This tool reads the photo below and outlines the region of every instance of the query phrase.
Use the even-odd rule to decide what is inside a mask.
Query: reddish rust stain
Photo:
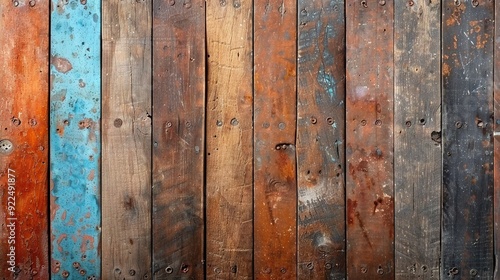
[[[357,171],[368,172],[368,162],[364,160],[363,160],[358,164],[357,169]]]
[[[450,75],[451,71],[451,67],[446,63],[443,63],[442,72],[445,77]]]
[[[80,249],[82,254],[84,254],[88,249],[93,250],[94,248],[94,237],[93,237],[89,235],[85,235],[82,237],[82,241]]]
[[[123,204],[125,209],[127,210],[131,210],[135,208],[135,202],[133,198],[134,197],[128,196],[127,196]]]
[[[357,205],[357,201],[349,199],[347,201],[347,209],[348,225],[353,225],[354,223],[354,214],[356,211]]]
[[[56,56],[52,56],[50,60],[50,62],[55,68],[58,72],[62,73],[66,73],[72,70],[72,65],[68,59]]]
[[[67,215],[67,211],[65,210],[64,210],[61,216],[61,220],[65,221],[63,220],[65,220]]]
[[[58,247],[58,251],[62,253],[63,251],[63,247],[62,249],[61,242],[68,236],[65,234],[61,234],[57,240]]]
[[[94,180],[95,176],[95,170],[91,170],[87,178],[90,182],[91,181]]]
[[[85,218],[90,218],[91,217],[91,213],[89,212],[88,211],[85,215]]]

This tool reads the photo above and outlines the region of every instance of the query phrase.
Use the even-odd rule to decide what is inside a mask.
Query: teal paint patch
[[[51,75],[50,120],[51,198],[51,237],[52,279],[101,279],[100,238],[101,229],[100,190],[100,174],[99,170],[100,154],[100,106],[101,76],[100,63],[101,59],[100,48],[100,1],[67,1],[52,1],[51,24],[51,60],[50,71]]]

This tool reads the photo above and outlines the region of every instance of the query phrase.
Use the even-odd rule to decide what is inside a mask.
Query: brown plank
[[[47,179],[48,165],[48,95],[49,87],[48,80],[49,16],[48,1],[3,1],[0,5],[0,25],[2,29],[0,40],[1,49],[0,54],[0,132],[0,215],[2,219],[0,233],[0,275],[2,279],[49,279],[48,243],[48,183]]]
[[[207,1],[207,56],[208,62],[206,143],[206,191],[207,279],[253,279],[253,196],[253,150],[252,107],[253,103],[252,80],[252,1],[231,2],[223,1]]]
[[[153,265],[155,279],[200,279],[204,273],[203,257],[204,237],[203,187],[204,181],[203,169],[204,151],[205,57],[205,2],[200,0],[175,1],[153,0],[153,7],[153,154]]]
[[[494,61],[494,114],[495,118],[494,127],[494,191],[494,247],[494,252],[496,256],[500,256],[500,207],[498,207],[500,204],[500,41],[498,37],[500,34],[500,2],[495,2],[495,29],[494,52],[493,63]],[[494,266],[495,268],[493,276],[495,280],[500,278],[500,258],[496,257]]]
[[[151,279],[151,273],[151,66],[151,26],[152,22],[151,7],[152,1],[121,0],[103,1],[103,54],[102,67],[103,75],[102,96],[103,100],[102,119],[103,130],[102,155],[102,237],[102,258],[103,262],[102,275],[103,279]]]
[[[397,279],[439,279],[440,255],[441,188],[442,178],[441,122],[440,51],[440,29],[440,1],[415,0],[411,2],[395,1],[395,26],[394,59],[395,63],[394,148],[395,214],[395,247],[396,253],[395,266]]]
[[[493,250],[493,144],[493,66],[494,4],[489,0],[475,1],[460,1],[448,0],[443,2],[442,47],[443,57],[442,68],[443,112],[443,208],[442,239],[442,260],[441,277],[492,279],[494,259]]]
[[[298,112],[297,143],[298,197],[298,279],[346,279],[345,254],[345,194],[344,190],[345,168],[344,146],[345,120],[345,39],[344,1],[310,1],[302,0],[298,3],[299,18],[298,38]]]
[[[346,176],[347,218],[347,270],[349,279],[369,279],[376,278],[392,279],[394,275],[393,167],[393,8],[393,1],[351,1],[346,4],[346,45],[347,72],[346,87],[346,156],[348,168]]]
[[[292,279],[296,277],[296,156],[295,149],[296,113],[296,2],[287,0],[272,3],[265,0],[255,0],[254,5],[254,142],[254,221],[254,274],[260,279]]]

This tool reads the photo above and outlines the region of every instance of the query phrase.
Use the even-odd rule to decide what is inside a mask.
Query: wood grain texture
[[[439,279],[440,255],[441,195],[442,173],[441,124],[440,45],[440,23],[441,2],[437,1],[414,0],[411,6],[408,1],[395,2],[395,36],[394,49],[395,73],[394,144],[395,216],[395,243],[396,255],[395,266],[397,279]]]
[[[344,189],[345,169],[344,143],[345,127],[345,17],[344,1],[302,1],[298,2],[298,61],[297,144],[298,212],[298,279],[346,279],[345,254],[345,193]]]
[[[270,2],[266,0],[255,0],[254,5],[254,167],[254,269],[255,277],[262,279],[296,279],[296,195],[296,147],[295,143],[296,125],[296,35],[297,9],[295,1],[287,1]]]
[[[500,34],[500,2],[495,2],[495,28],[494,51],[494,55],[493,59],[494,65],[494,114],[495,118],[494,127],[494,202],[493,200],[494,208],[494,246],[495,262],[494,266],[495,268],[493,276],[495,280],[500,278],[500,207],[498,207],[500,204],[500,40],[498,37]]]
[[[49,274],[48,243],[48,182],[47,178],[48,164],[48,92],[49,88],[48,77],[49,1],[7,1],[0,3],[0,26],[2,30],[0,37],[0,66],[0,138],[0,216],[1,220],[0,235],[0,279],[47,279]]]
[[[394,272],[393,155],[393,8],[393,1],[351,1],[346,4],[346,45],[347,72],[346,87],[346,158],[348,167],[346,176],[347,218],[347,270],[349,279],[393,279]]]
[[[153,253],[154,273],[155,279],[201,279],[204,274],[204,213],[203,209],[204,187],[204,151],[205,79],[205,2],[200,0],[175,1],[153,0],[153,172]]]
[[[102,187],[102,211],[103,219],[102,234],[103,238],[102,249],[103,268],[102,275],[103,279],[151,279],[151,45],[152,1],[142,1],[130,0],[124,1],[108,0],[103,2],[103,43],[102,66],[103,75],[102,96],[103,100]]]
[[[467,1],[443,1],[442,47],[443,55],[442,73],[443,97],[443,208],[442,248],[442,278],[450,277],[461,278],[491,279],[493,275],[493,153],[493,68],[494,4],[490,1]]]
[[[100,187],[100,88],[101,84],[100,27],[100,2],[71,0],[66,1],[52,1],[51,17],[50,118],[50,174],[51,182],[50,199],[51,221],[51,265],[52,279],[84,277],[101,278],[101,254],[100,250],[101,220]]]
[[[253,102],[252,73],[252,1],[207,1],[207,47],[208,71],[206,139],[207,143],[206,158],[206,193],[207,213],[206,217],[207,251],[207,279],[253,279],[253,194],[253,129],[252,108]]]

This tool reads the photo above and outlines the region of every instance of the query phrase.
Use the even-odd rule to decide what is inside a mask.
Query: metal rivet
[[[471,269],[470,271],[470,275],[472,276],[476,276],[478,273],[479,272],[475,269]]]
[[[137,272],[133,269],[131,269],[130,271],[129,269],[129,274],[130,276],[134,276],[136,273]]]
[[[375,125],[380,126],[381,126],[382,122],[381,120],[376,120],[375,123]]]
[[[61,277],[68,278],[70,274],[69,273],[68,271],[63,271],[61,275],[63,276]]]
[[[312,124],[316,124],[317,123],[317,119],[315,117],[311,117],[311,122]]]
[[[362,267],[361,269],[361,273],[363,273],[364,274],[368,272],[366,271],[368,271],[366,267]]]
[[[82,274],[82,276],[86,274],[86,271],[83,269],[82,268],[79,272],[81,276]]]
[[[5,140],[0,140],[0,153],[5,154],[9,154],[13,149],[13,144],[10,140],[4,139]]]
[[[284,129],[286,125],[282,122],[281,121],[278,125],[278,127],[281,131],[282,130]]]
[[[234,119],[231,119],[230,124],[231,122],[231,125],[235,126],[239,124],[239,122],[236,118],[232,118]]]
[[[30,126],[36,126],[37,124],[37,123],[36,119],[29,119],[29,121],[28,122]]]
[[[307,269],[312,270],[314,268],[314,264],[311,262],[310,262],[306,264]]]
[[[332,264],[330,263],[326,263],[325,265],[325,269],[330,270],[332,268]]]
[[[216,124],[218,127],[222,126],[223,122],[219,120],[218,121],[217,119]]]
[[[20,119],[13,117],[11,120],[14,126],[19,126],[21,123]]]
[[[154,142],[153,146],[154,144],[154,147],[158,147],[158,142]]]
[[[17,7],[19,6],[19,2],[18,1],[14,1],[13,4],[16,8]]]
[[[226,6],[227,3],[226,0],[221,0],[219,1],[220,5],[221,6],[223,7]]]
[[[114,126],[117,128],[121,127],[123,123],[122,119],[118,118],[114,120]]]
[[[173,125],[172,124],[171,122],[167,122],[166,125],[167,128],[169,128]]]
[[[165,271],[168,275],[169,274],[173,273],[173,268],[169,266],[168,265],[165,269]]]
[[[382,275],[384,274],[384,272],[381,266],[379,266],[377,270],[377,274]]]
[[[32,0],[30,2],[29,0],[29,5],[30,7],[34,7],[36,5],[36,1]]]
[[[406,121],[405,123],[406,127],[411,127],[412,124],[411,121]]]
[[[328,124],[331,125],[335,122],[334,121],[333,118],[329,117],[326,119]]]
[[[368,123],[367,122],[366,120],[361,120],[361,125],[364,126]]]
[[[366,0],[362,0],[361,3],[361,5],[365,8],[367,8],[367,1]]]
[[[462,122],[458,121],[455,123],[455,127],[458,129],[462,128],[463,125]]]

